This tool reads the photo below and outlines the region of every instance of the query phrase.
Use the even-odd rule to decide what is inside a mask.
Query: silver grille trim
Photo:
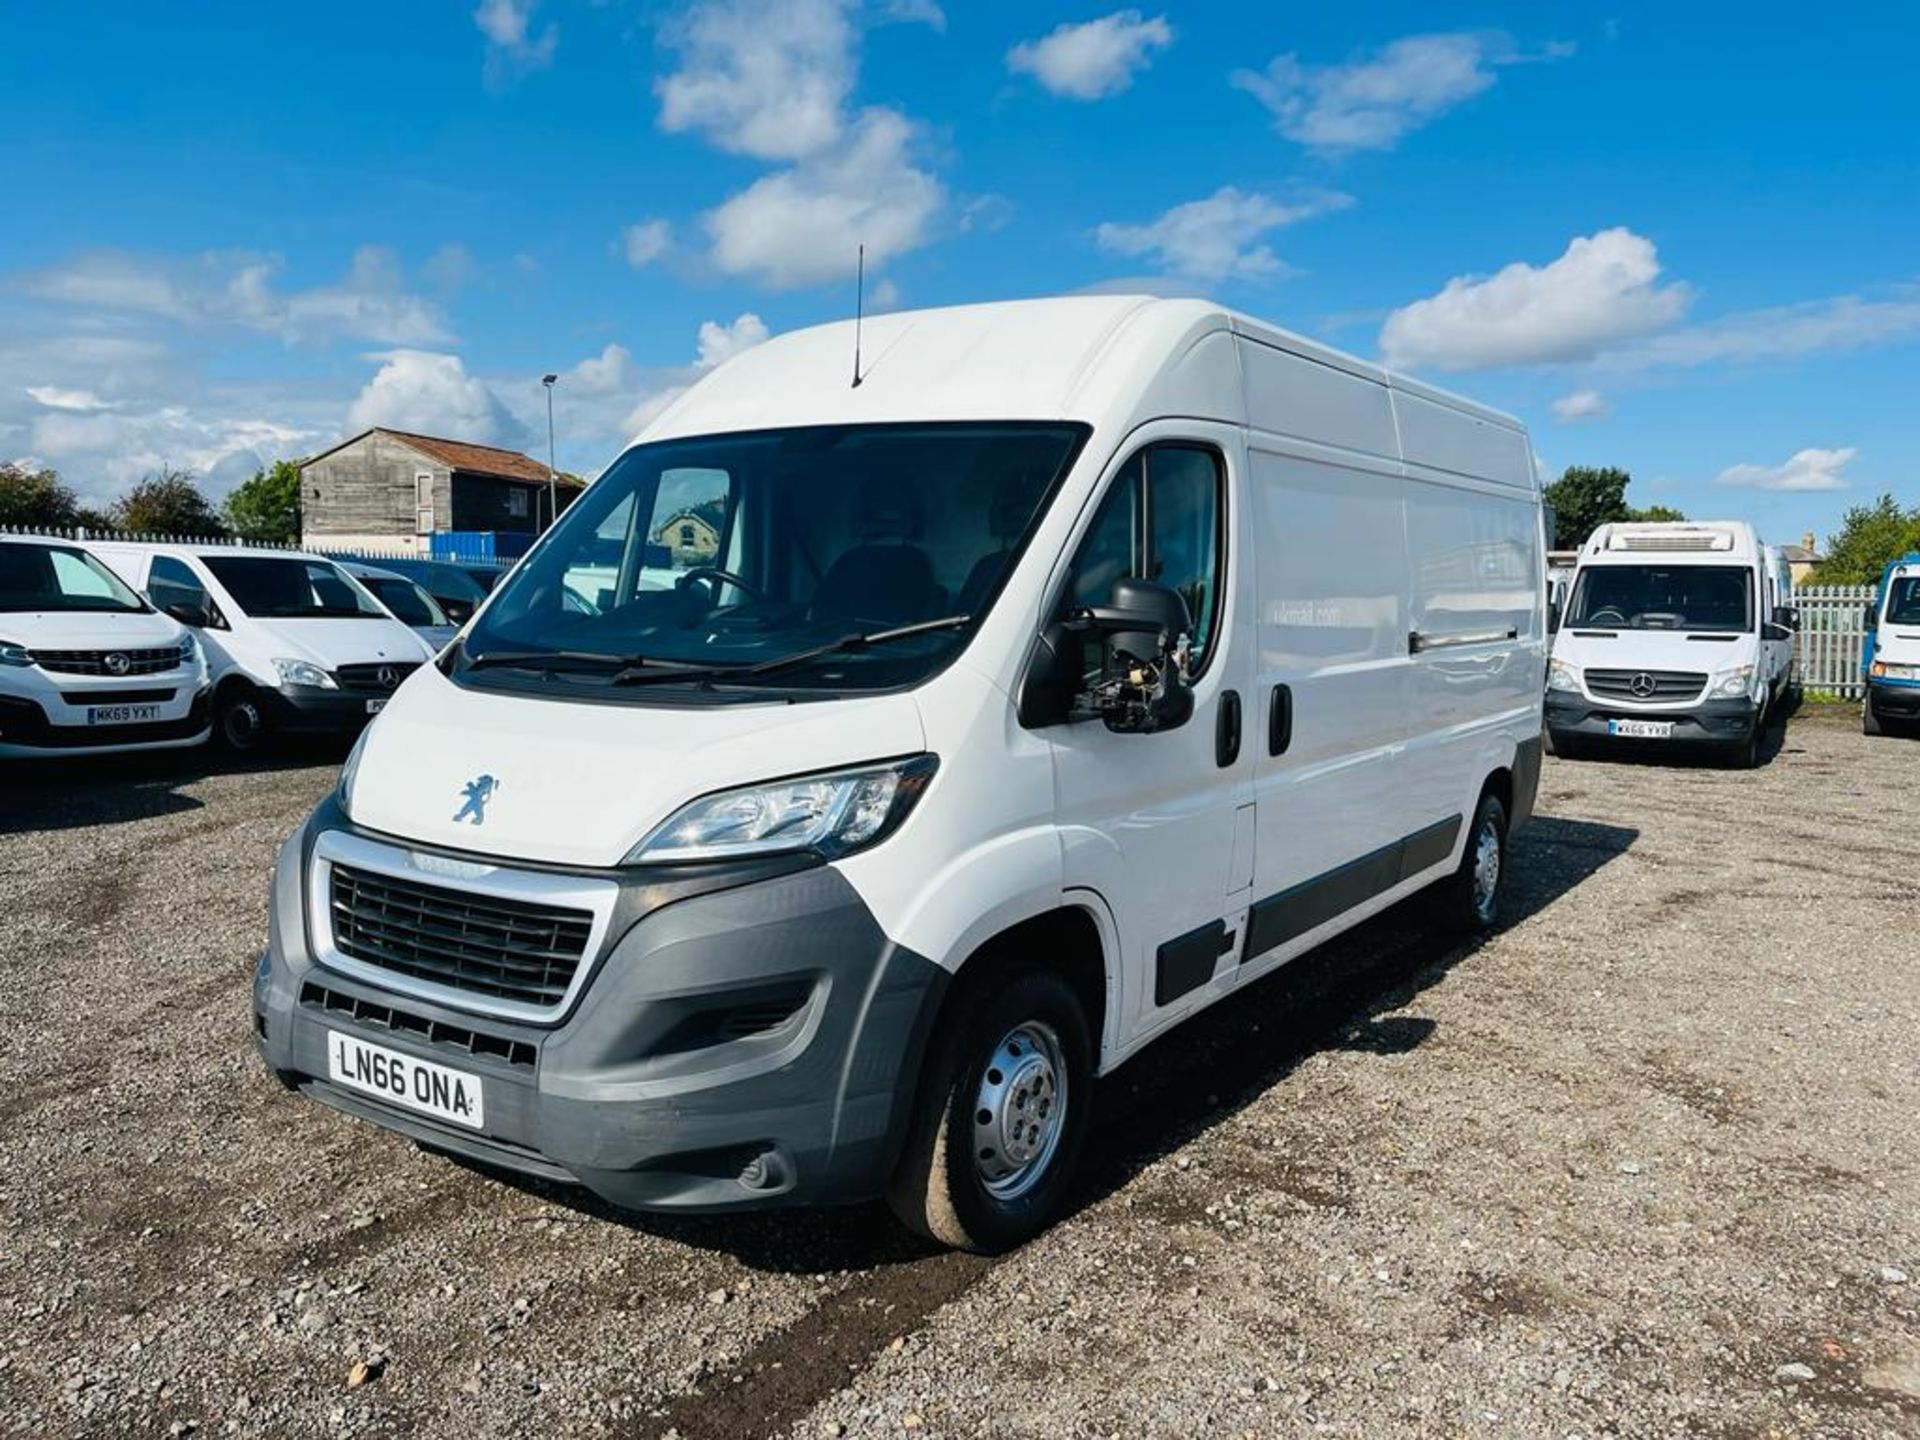
[[[316,841],[306,877],[307,916],[313,938],[315,959],[325,968],[386,990],[472,1013],[537,1024],[555,1024],[573,1005],[604,948],[619,890],[615,881],[525,870],[485,860],[447,857],[337,831],[325,831]],[[335,866],[386,876],[413,885],[469,894],[479,899],[587,912],[592,917],[586,942],[565,993],[552,1004],[533,1004],[423,979],[342,952],[334,932],[333,903]]]

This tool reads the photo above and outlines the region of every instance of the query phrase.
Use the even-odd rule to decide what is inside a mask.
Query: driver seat
[[[915,542],[924,531],[919,499],[905,481],[883,482],[873,478],[861,483],[856,502],[856,528],[861,541],[834,560],[814,593],[811,609],[814,618],[869,621],[893,626],[937,617],[946,594],[936,581],[930,557]]]

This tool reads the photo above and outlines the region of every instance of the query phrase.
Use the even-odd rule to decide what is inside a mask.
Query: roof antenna
[[[862,384],[861,365],[861,338],[864,296],[864,243],[858,246],[857,259],[856,303],[856,326],[855,330],[852,387],[857,388]]]

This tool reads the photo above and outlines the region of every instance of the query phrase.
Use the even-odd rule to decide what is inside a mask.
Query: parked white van
[[[156,605],[194,626],[205,652],[213,686],[212,707],[215,736],[233,751],[252,751],[273,735],[291,733],[347,734],[358,730],[386,704],[402,681],[432,656],[432,649],[326,557],[289,551],[217,544],[99,541],[93,548]]]
[[[1767,544],[1762,546],[1763,613],[1777,623],[1762,627],[1761,649],[1769,681],[1770,704],[1791,707],[1799,701],[1799,688],[1795,675],[1795,634],[1799,625],[1791,568],[1783,548]]]
[[[1866,610],[1867,637],[1862,660],[1863,698],[1862,729],[1869,737],[1920,726],[1920,553],[1908,553],[1889,563]]]
[[[1791,661],[1793,610],[1785,605],[1770,609],[1762,546],[1751,525],[1742,521],[1621,523],[1600,526],[1583,546],[1569,600],[1554,639],[1545,718],[1556,754],[1575,755],[1594,747],[1641,741],[1673,746],[1711,747],[1736,766],[1756,765],[1762,733],[1785,695]]]
[[[857,385],[851,324],[779,336],[707,376],[649,427],[507,577],[461,639],[395,697],[279,860],[254,1002],[259,1048],[282,1079],[327,1104],[477,1161],[583,1184],[621,1206],[691,1210],[888,1196],[906,1222],[947,1243],[989,1250],[1018,1242],[1060,1211],[1098,1076],[1201,1008],[1424,886],[1447,920],[1472,930],[1496,922],[1510,831],[1530,815],[1537,781],[1546,631],[1541,505],[1526,432],[1513,420],[1200,301],[1085,297],[902,313],[867,321]],[[718,521],[657,575],[662,529],[692,508]]]
[[[208,738],[208,669],[194,636],[180,622],[149,605],[82,544],[57,538],[0,535],[0,756],[22,758],[188,747]]]

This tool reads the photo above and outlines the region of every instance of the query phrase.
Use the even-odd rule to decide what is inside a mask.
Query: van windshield
[[[833,690],[890,688],[919,681],[956,654],[991,602],[1087,433],[1083,426],[1049,423],[947,423],[797,428],[662,442],[629,450],[572,505],[542,543],[502,584],[464,643],[454,675],[468,683],[504,688],[568,686],[603,690],[700,671],[701,684]],[[877,633],[888,642],[803,658],[799,652]],[[783,663],[749,675],[746,667]]]
[[[1898,625],[1920,624],[1920,575],[1897,577],[1890,582],[1884,618],[1887,622]]]
[[[1580,570],[1565,622],[1571,627],[1675,630],[1695,632],[1745,632],[1753,629],[1752,571],[1744,566],[1603,565]]]
[[[201,559],[244,614],[256,618],[384,618],[384,612],[331,562],[311,558],[202,555]]]
[[[401,622],[414,627],[443,627],[452,623],[426,591],[409,580],[399,577],[364,576],[361,581]]]
[[[127,613],[142,613],[148,608],[112,571],[86,551],[70,546],[9,543],[0,545],[0,611],[15,612],[81,611]]]

